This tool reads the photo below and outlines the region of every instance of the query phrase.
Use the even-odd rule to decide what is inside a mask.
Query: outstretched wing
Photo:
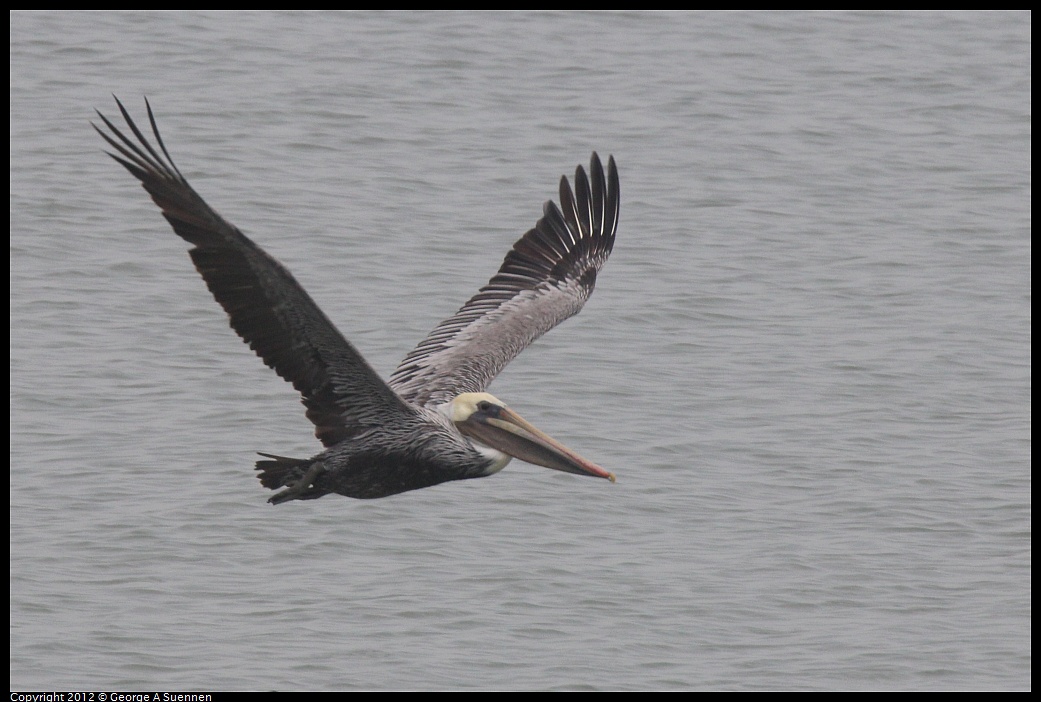
[[[581,165],[576,169],[574,193],[565,176],[560,183],[560,209],[551,200],[545,204],[543,218],[513,246],[496,275],[454,315],[441,323],[403,360],[390,379],[390,386],[407,400],[423,406],[444,403],[461,393],[483,391],[496,375],[529,344],[565,319],[579,312],[592,292],[598,274],[613,248],[619,210],[619,183],[614,157],[609,158],[607,177],[597,153],[592,154],[589,179]]]
[[[328,447],[367,427],[382,424],[391,416],[415,412],[376,373],[350,343],[337,330],[288,270],[223,218],[194,191],[172,161],[161,138],[150,105],[146,102],[151,127],[162,156],[149,142],[117,98],[117,104],[136,141],[120,131],[101,112],[97,113],[111,133],[92,125],[117,153],[109,154],[138,178],[178,235],[194,246],[189,254],[215,298],[229,315],[231,326],[265,363],[300,391],[310,420],[316,425],[316,436]]]

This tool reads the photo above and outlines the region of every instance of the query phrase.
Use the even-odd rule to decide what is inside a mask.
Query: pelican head
[[[530,463],[569,473],[605,478],[615,483],[615,476],[580,456],[537,429],[509,408],[504,403],[488,393],[464,393],[455,397],[444,409],[461,433],[502,455],[492,470],[498,470],[505,466],[511,456]]]

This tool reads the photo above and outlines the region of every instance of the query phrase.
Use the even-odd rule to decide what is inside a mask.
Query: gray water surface
[[[1027,13],[523,13],[140,13],[12,13],[11,18],[11,688],[16,689],[959,689],[1031,688],[1031,15]],[[94,107],[114,116],[113,92],[142,120],[148,95],[176,163],[208,202],[288,266],[341,330],[382,374],[484,283],[555,192],[558,179],[595,151],[618,159],[623,199],[617,246],[585,311],[531,346],[490,389],[537,425],[619,476],[615,485],[513,462],[502,474],[366,503],[335,497],[271,507],[251,468],[257,451],[306,456],[319,450],[296,394],[237,340],[160,213],[89,128]]]

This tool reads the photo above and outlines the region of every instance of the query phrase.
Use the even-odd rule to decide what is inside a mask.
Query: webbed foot
[[[296,499],[306,499],[313,495],[309,494],[318,489],[313,486],[315,481],[326,472],[323,462],[314,462],[301,477],[295,480],[285,482],[286,489],[277,493],[267,501],[273,504],[277,504]]]

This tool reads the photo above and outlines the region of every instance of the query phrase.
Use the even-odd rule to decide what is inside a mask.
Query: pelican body
[[[332,493],[360,499],[378,498],[452,481],[493,475],[515,458],[560,471],[615,480],[615,476],[541,432],[484,390],[506,364],[539,336],[582,309],[613,246],[619,211],[618,173],[612,156],[605,171],[596,153],[592,154],[589,176],[581,166],[576,169],[574,192],[565,176],[560,181],[560,207],[549,201],[536,225],[515,243],[496,275],[454,315],[439,324],[404,360],[386,383],[337,330],[288,270],[222,217],[197,194],[177,168],[162,141],[151,106],[145,103],[157,150],[116,99],[132,138],[98,112],[108,131],[93,126],[116,152],[109,154],[139,180],[178,235],[192,245],[189,254],[217,302],[226,310],[232,327],[263,361],[299,391],[316,436],[326,449],[311,458],[299,459],[262,453],[256,465],[262,485],[277,492],[268,502],[314,499]]]

